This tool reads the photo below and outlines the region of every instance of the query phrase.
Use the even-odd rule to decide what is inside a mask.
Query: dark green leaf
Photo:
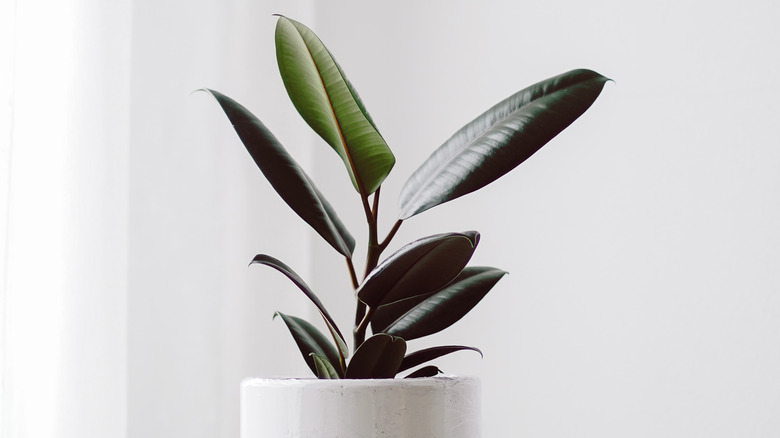
[[[232,99],[214,90],[205,90],[215,97],[230,121],[245,147],[270,184],[288,205],[335,249],[344,256],[350,257],[355,247],[354,239],[340,220],[331,206],[306,174],[267,128],[252,113]]]
[[[280,16],[276,29],[276,49],[278,66],[290,99],[305,121],[339,154],[345,165],[355,187],[361,195],[368,196],[376,190],[389,173],[395,162],[394,156],[372,121],[359,97],[328,50],[314,33],[303,24]]]
[[[505,272],[494,268],[480,267],[470,267],[465,269],[457,279],[440,291],[432,295],[399,318],[383,331],[388,334],[401,337],[406,340],[410,340],[426,336],[441,331],[458,321],[476,305],[503,276]]]
[[[393,378],[397,374],[404,357],[406,350],[406,342],[401,338],[384,334],[377,334],[366,340],[355,352],[348,366],[345,377],[352,379],[370,379]]]
[[[484,113],[458,131],[432,154],[412,175],[405,184],[400,195],[400,219],[406,219],[435,206],[477,190],[499,178],[523,162],[569,125],[588,109],[598,96],[608,79],[590,70],[574,70],[533,85],[509,97]]]
[[[462,233],[446,233],[427,237],[408,244],[379,264],[366,278],[358,290],[358,298],[370,307],[375,308],[381,305],[432,292],[444,286],[457,276],[467,264],[474,252],[479,240],[479,233],[474,230]]]
[[[433,377],[443,372],[438,368],[439,367],[434,366],[426,366],[415,371],[406,376],[407,379],[414,378],[418,378]]]
[[[338,363],[339,359],[338,353],[336,349],[324,335],[315,327],[306,321],[296,317],[286,315],[280,312],[276,312],[275,316],[280,316],[287,326],[307,364],[314,374],[318,375],[317,368],[312,353],[319,355],[328,359],[330,363]]]
[[[343,369],[345,365],[345,360],[349,355],[349,350],[342,335],[335,322],[317,296],[298,274],[294,272],[291,268],[279,260],[271,256],[263,254],[260,254],[255,256],[250,265],[255,263],[269,266],[279,271],[289,278],[315,305],[325,321],[333,339],[336,343],[339,353],[339,363]]]
[[[339,378],[338,374],[333,366],[326,357],[315,353],[311,353],[310,355],[314,361],[316,370],[317,377],[320,379],[337,379]]]
[[[379,333],[386,332],[389,326],[418,305],[442,290],[439,289],[435,291],[424,295],[416,296],[378,307],[375,312],[371,320],[371,325],[373,333]],[[482,272],[486,269],[493,269],[491,268],[481,268],[467,267],[450,283],[448,283],[445,287],[458,282]]]
[[[424,295],[418,295],[405,299],[397,301],[384,305],[379,306],[371,318],[371,328],[373,333],[380,333],[393,322],[420,303],[435,293],[435,291]]]
[[[478,352],[482,357],[482,353],[478,348],[463,346],[441,346],[437,347],[428,348],[411,353],[405,357],[399,370],[401,372],[409,369],[429,361],[454,352],[465,350],[470,350]]]

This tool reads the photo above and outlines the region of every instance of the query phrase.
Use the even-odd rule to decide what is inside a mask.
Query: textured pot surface
[[[437,376],[432,378],[410,379],[362,380],[276,379],[247,378],[241,383],[241,438],[357,438],[380,437],[408,438],[479,438],[481,426],[481,395],[479,379],[469,377]]]

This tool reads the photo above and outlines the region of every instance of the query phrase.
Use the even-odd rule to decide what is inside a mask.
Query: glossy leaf
[[[412,340],[438,332],[452,325],[468,313],[490,290],[506,272],[494,268],[480,267],[471,267],[464,270],[457,279],[440,291],[432,295],[403,315],[384,330],[382,332],[408,340]]]
[[[457,276],[467,264],[474,252],[479,240],[479,233],[474,230],[462,233],[451,233],[439,234],[420,239],[403,247],[378,265],[366,278],[358,290],[358,298],[367,305],[374,308],[381,305],[432,292],[444,286]]]
[[[325,357],[331,363],[338,363],[339,359],[338,353],[336,349],[324,335],[315,327],[303,319],[287,315],[277,311],[275,315],[280,316],[288,328],[307,364],[314,374],[318,375],[317,368],[312,353]]]
[[[405,377],[406,379],[432,377],[442,373],[442,372],[437,366],[429,366],[423,367],[411,373]]]
[[[469,350],[477,352],[482,356],[482,352],[478,348],[463,346],[441,346],[428,348],[411,353],[405,357],[398,372],[401,372],[407,370],[424,363],[458,351]]]
[[[261,264],[272,267],[286,276],[314,303],[323,319],[324,319],[334,341],[338,348],[340,361],[336,363],[341,365],[343,369],[345,365],[345,360],[349,355],[349,350],[345,342],[344,338],[333,319],[317,296],[298,274],[294,272],[291,268],[279,260],[271,256],[263,254],[258,254],[254,258],[249,264]]]
[[[412,174],[403,187],[400,197],[400,219],[406,219],[435,206],[477,190],[499,178],[523,162],[569,125],[588,109],[598,96],[608,79],[591,70],[574,70],[533,85],[511,96],[493,107],[459,130],[441,146]]]
[[[339,378],[338,374],[333,366],[326,357],[315,353],[310,354],[315,364],[316,374],[319,379],[337,379]]]
[[[344,256],[350,257],[355,248],[355,241],[331,206],[306,174],[263,123],[244,107],[232,99],[214,90],[203,90],[210,93],[221,106],[247,150],[268,181],[285,202],[306,222],[335,249]]]
[[[406,343],[403,338],[382,334],[377,334],[366,340],[355,352],[348,366],[345,377],[352,379],[370,379],[393,378],[398,372],[406,351]]]
[[[395,162],[395,158],[365,109],[364,105],[331,54],[320,40],[312,31],[302,24],[281,16],[276,25],[276,52],[279,69],[290,99],[305,121],[338,153],[345,165],[355,187],[361,195],[366,196],[374,192],[390,172]]]
[[[407,312],[437,292],[431,292],[424,295],[418,295],[384,305],[379,306],[375,311],[371,319],[371,328],[373,333],[381,333],[392,323]]]

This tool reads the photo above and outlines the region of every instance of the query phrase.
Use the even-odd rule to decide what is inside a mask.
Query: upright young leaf
[[[361,195],[367,196],[376,190],[389,173],[395,162],[395,158],[365,109],[364,105],[331,54],[320,40],[312,31],[302,24],[284,17],[279,17],[276,29],[276,49],[278,66],[290,99],[303,118],[340,156],[345,165],[355,187]]]
[[[357,291],[358,298],[371,308],[435,291],[448,283],[458,275],[467,264],[474,252],[479,240],[479,233],[474,231],[459,233],[444,233],[422,238],[403,247],[386,259],[370,272]]]
[[[410,310],[381,332],[409,340],[420,338],[440,331],[452,325],[468,313],[490,290],[506,272],[494,268],[480,267],[471,267],[465,269],[457,279],[440,291],[434,294]]]
[[[333,365],[329,362],[327,358],[323,356],[316,353],[310,353],[310,355],[314,361],[316,370],[317,377],[320,379],[338,379],[339,375]]]
[[[203,90],[210,93],[218,102],[227,116],[245,147],[270,184],[288,205],[335,249],[344,256],[350,257],[355,247],[355,241],[330,205],[303,170],[288,153],[271,132],[247,109],[232,99],[214,90]]]
[[[403,338],[382,334],[377,334],[366,340],[355,352],[348,366],[345,377],[351,379],[370,379],[393,378],[398,372],[406,351],[406,343]]]
[[[533,85],[511,96],[490,109],[459,130],[430,156],[409,178],[402,189],[400,196],[400,219],[406,219],[435,206],[477,190],[499,178],[523,162],[569,125],[588,109],[598,96],[608,79],[591,70],[574,70]]]
[[[349,355],[349,351],[344,339],[334,320],[327,311],[324,305],[303,279],[288,266],[279,260],[271,256],[263,254],[258,254],[254,258],[249,264],[261,264],[272,267],[286,276],[314,303],[323,319],[324,319],[334,341],[337,345],[340,359],[338,363],[342,369],[346,366],[345,360]]]
[[[322,333],[315,327],[303,319],[277,312],[274,316],[280,316],[288,328],[296,343],[305,361],[314,374],[318,375],[317,367],[314,359],[312,353],[326,358],[331,363],[338,363],[339,359],[336,349]]]

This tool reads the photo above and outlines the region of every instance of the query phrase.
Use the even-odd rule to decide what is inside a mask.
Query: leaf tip
[[[205,92],[209,94],[211,94],[211,90],[207,88],[200,88],[194,90],[189,93],[189,96],[191,96],[196,93],[201,92]]]

